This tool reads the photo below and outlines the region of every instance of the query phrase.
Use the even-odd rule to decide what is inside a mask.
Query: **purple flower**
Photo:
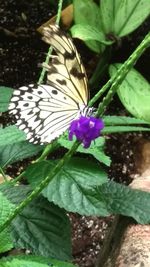
[[[100,136],[100,132],[104,127],[104,122],[100,119],[93,117],[89,117],[81,116],[80,118],[73,121],[72,122],[69,129],[69,138],[70,142],[73,138],[73,135],[75,135],[77,139],[78,140],[83,143],[84,147],[84,148],[88,148],[90,145],[92,140],[93,140]]]

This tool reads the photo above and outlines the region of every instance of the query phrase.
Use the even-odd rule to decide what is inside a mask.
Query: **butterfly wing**
[[[87,85],[87,78],[85,70],[83,65],[80,59],[80,57],[73,43],[71,38],[68,36],[55,25],[51,25],[44,28],[43,31],[43,37],[42,39],[53,47],[57,54],[57,57],[52,58],[52,64],[50,63],[47,67],[48,72],[47,77],[47,82],[51,81],[55,81],[55,85],[61,86],[62,91],[69,93],[79,104],[84,104],[86,107],[89,97],[89,91]],[[58,65],[59,67],[59,73],[58,70]]]
[[[11,114],[15,115],[17,121],[16,125],[25,132],[29,141],[35,143],[50,143],[54,139],[64,132],[69,126],[71,121],[77,116],[78,112],[78,105],[71,99],[65,94],[60,91],[58,87],[51,85],[40,85],[36,87],[34,85],[30,85],[27,87],[24,86],[14,91],[9,108]]]
[[[17,126],[27,134],[27,138],[30,142],[43,144],[45,143],[49,143],[64,132],[69,126],[73,119],[79,117],[81,111],[87,104],[88,92],[87,87],[86,76],[78,54],[71,40],[55,26],[45,27],[43,39],[52,45],[56,51],[57,55],[49,63],[47,67],[48,71],[47,75],[48,85],[30,85],[26,87],[24,86],[14,91],[9,107],[9,113],[15,115],[17,122]]]

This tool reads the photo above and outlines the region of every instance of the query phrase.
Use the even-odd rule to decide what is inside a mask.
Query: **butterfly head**
[[[95,108],[82,105],[81,107],[80,105],[80,116],[84,116],[89,117],[93,115],[94,115]]]

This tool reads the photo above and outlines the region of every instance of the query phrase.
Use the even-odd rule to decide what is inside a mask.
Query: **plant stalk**
[[[61,12],[62,8],[63,0],[59,0],[58,5],[58,9],[56,19],[56,24],[59,25],[60,20],[61,16]],[[46,71],[47,70],[43,67],[39,78],[38,83],[39,84],[43,83],[44,78]],[[44,63],[47,64],[49,63],[49,59],[51,55],[53,48],[52,50],[52,46],[50,46],[48,52]]]

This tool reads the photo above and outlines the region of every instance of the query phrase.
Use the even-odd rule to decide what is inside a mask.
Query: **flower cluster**
[[[77,139],[78,140],[83,143],[84,147],[84,148],[88,148],[90,145],[92,140],[93,140],[100,136],[100,132],[104,127],[104,122],[100,119],[93,117],[89,117],[81,116],[80,118],[73,121],[72,122],[69,129],[69,140],[71,140],[73,139],[73,135],[75,135]]]

